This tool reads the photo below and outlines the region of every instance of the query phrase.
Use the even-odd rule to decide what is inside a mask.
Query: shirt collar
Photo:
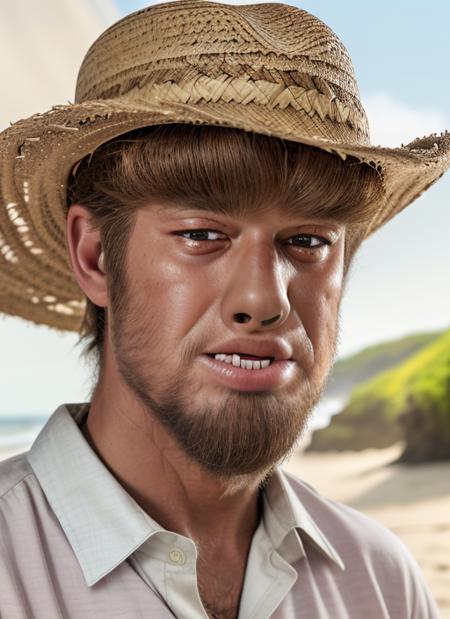
[[[92,585],[122,562],[153,534],[163,528],[152,520],[125,490],[94,452],[78,427],[84,420],[87,410],[83,404],[63,404],[56,409],[32,445],[27,457],[52,509],[59,521],[77,558],[88,586]]]
[[[287,475],[281,468],[276,467],[268,482],[264,494],[264,518],[266,522],[266,528],[274,547],[291,563],[306,554],[302,541],[306,538],[321,553],[339,566],[341,570],[345,570],[345,565],[341,557],[328,539],[315,522],[297,495]]]
[[[92,586],[121,563],[155,533],[165,530],[144,511],[120,484],[91,448],[80,430],[90,404],[61,404],[51,416],[29,450],[27,458],[77,558],[88,586]],[[266,529],[275,549],[291,555],[292,560],[305,554],[301,538],[304,534],[326,556],[345,570],[344,564],[334,548],[319,529],[303,506],[282,470],[276,467],[263,490],[264,504],[263,517]],[[294,553],[291,543],[286,544],[286,540],[295,539]],[[293,529],[299,534],[293,536]]]

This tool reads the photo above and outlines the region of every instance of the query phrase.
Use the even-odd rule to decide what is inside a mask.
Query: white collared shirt
[[[159,618],[208,619],[198,592],[196,570],[197,549],[194,542],[185,536],[164,529],[143,510],[125,490],[92,449],[80,430],[86,411],[86,404],[63,404],[56,409],[29,450],[0,463],[0,618],[5,619],[110,619]],[[239,619],[373,619],[438,619],[437,609],[417,564],[400,540],[386,528],[356,510],[323,497],[307,484],[278,467],[264,487],[262,516],[251,541],[239,609]]]

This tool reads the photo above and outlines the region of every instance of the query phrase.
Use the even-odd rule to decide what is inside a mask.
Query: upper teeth
[[[268,359],[255,361],[251,360],[241,359],[238,354],[228,355],[223,353],[215,354],[215,359],[222,361],[226,363],[233,364],[234,366],[239,367],[246,369],[260,369],[268,367],[272,360]]]

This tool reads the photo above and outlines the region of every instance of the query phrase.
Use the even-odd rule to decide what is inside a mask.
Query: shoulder
[[[27,459],[27,452],[23,452],[6,459],[0,462],[0,499],[7,500],[10,492],[15,489],[17,485],[20,485],[23,480],[30,475],[33,475],[33,471]]]
[[[434,601],[419,565],[401,539],[385,526],[371,517],[349,506],[325,497],[309,484],[283,469],[286,479],[307,512],[339,554],[345,564],[347,576],[356,575],[362,580],[370,580],[382,589],[387,597],[392,598],[391,603],[394,607],[400,597],[408,605],[411,617],[434,618],[438,616]]]
[[[45,499],[36,476],[27,458],[28,452],[23,452],[0,462],[0,616],[3,617],[2,610],[6,612],[6,616],[22,617],[29,616],[31,600],[40,573],[48,575],[47,558],[47,549],[53,540],[48,536],[45,506]]]
[[[23,452],[0,462],[0,541],[15,535],[19,535],[24,526],[28,526],[34,518],[41,491],[39,483],[27,458],[28,452]]]
[[[285,477],[298,498],[314,522],[343,557],[350,561],[357,554],[375,562],[379,557],[385,565],[390,558],[394,557],[396,561],[412,559],[411,555],[399,538],[384,525],[367,515],[349,506],[324,496],[309,484],[289,472],[283,470]]]
[[[336,546],[347,544],[357,543],[360,549],[378,549],[380,543],[389,545],[393,542],[400,540],[389,529],[371,517],[349,506],[326,497],[305,481],[287,471],[283,470],[286,479],[298,498],[313,520],[331,541]]]
[[[35,530],[36,491],[38,482],[26,457],[28,451],[9,458],[0,462],[0,582],[5,580],[4,568],[7,563],[13,561],[17,553],[23,552],[23,542],[30,532]]]

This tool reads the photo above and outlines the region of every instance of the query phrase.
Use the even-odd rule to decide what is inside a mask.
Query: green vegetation
[[[383,448],[404,438],[406,446],[400,461],[415,462],[427,460],[450,459],[450,328],[394,367],[384,371],[354,389],[347,405],[341,413],[333,417],[328,427],[315,432],[308,450],[351,449],[358,450],[370,447]]]
[[[334,365],[327,390],[327,396],[348,396],[353,388],[386,370],[394,367],[443,334],[442,330],[411,335],[398,339],[380,343],[366,348],[357,353],[337,361]]]

